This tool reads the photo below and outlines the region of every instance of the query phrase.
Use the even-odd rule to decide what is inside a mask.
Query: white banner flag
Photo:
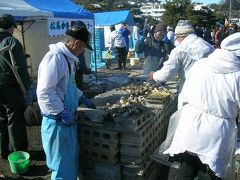
[[[93,20],[87,19],[77,19],[53,18],[48,18],[48,32],[49,36],[65,36],[65,34],[66,30],[73,26],[75,23],[75,21],[80,20],[85,23],[87,27],[89,32],[92,33],[93,33],[94,23],[93,25]]]

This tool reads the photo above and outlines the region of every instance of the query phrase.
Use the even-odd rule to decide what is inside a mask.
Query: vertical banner
[[[110,26],[104,26],[104,43],[105,47],[108,47],[106,48],[110,47],[110,39],[111,41],[110,37],[111,33],[110,28]]]
[[[93,20],[89,19],[75,19],[57,18],[48,18],[48,35],[51,36],[64,36],[67,29],[71,28],[75,23],[75,21],[80,20],[85,23],[87,27],[89,32],[92,33],[93,33],[94,23],[93,25]]]

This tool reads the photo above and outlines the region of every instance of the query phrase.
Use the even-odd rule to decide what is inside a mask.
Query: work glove
[[[33,100],[33,102],[37,102],[37,95],[36,91],[37,87],[36,85],[31,85],[30,91],[32,92]]]
[[[25,96],[24,97],[26,107],[27,106],[31,104],[32,104],[32,103],[37,101],[36,89],[37,88],[31,85],[29,88],[27,88]]]
[[[145,39],[144,36],[140,35],[138,40],[143,43]]]
[[[83,94],[79,99],[80,102],[84,104],[87,108],[96,109],[96,107],[92,101],[84,96]]]
[[[61,120],[65,125],[70,126],[75,123],[75,121],[72,114],[69,110],[65,109],[63,111],[58,114],[58,115],[61,119]]]
[[[148,75],[148,79],[151,80],[153,80],[153,77],[154,71],[151,71]]]
[[[33,103],[34,96],[34,92],[33,92],[32,88],[29,88],[29,90],[28,88],[24,97],[25,105],[27,106]]]

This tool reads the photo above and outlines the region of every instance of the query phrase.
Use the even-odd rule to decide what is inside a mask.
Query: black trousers
[[[116,51],[116,56],[118,61],[119,69],[122,69],[122,67],[125,68],[126,66],[126,60],[127,56],[126,51],[126,47],[121,48],[119,47],[115,47]]]
[[[24,102],[24,98],[21,92],[18,87],[11,87],[13,88],[5,87],[0,87],[0,155],[4,158],[6,158],[11,150],[18,150],[27,151],[28,145],[27,132],[26,128],[26,124],[24,116],[25,105]]]
[[[178,155],[176,159],[181,163],[180,167],[178,169],[170,168],[169,173],[168,179],[179,180],[194,180],[194,178],[195,178],[199,180],[221,180],[221,178],[217,177],[214,172],[210,169],[208,165],[202,163],[198,157],[185,152],[185,153]]]

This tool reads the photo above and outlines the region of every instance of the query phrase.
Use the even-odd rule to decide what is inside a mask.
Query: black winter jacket
[[[145,57],[144,62],[143,71],[144,75],[148,75],[151,71],[156,71],[160,69],[163,65],[164,61],[166,61],[168,57],[168,52],[169,54],[172,49],[172,47],[170,47],[170,44],[166,44],[161,40],[157,40],[153,37],[147,37],[147,38],[140,40],[138,43],[139,48],[137,48],[141,50],[140,54],[141,53],[143,52]]]
[[[23,48],[20,42],[9,33],[5,31],[0,31],[0,49],[1,49],[7,46],[10,46],[12,51],[15,62],[15,65],[18,72],[23,82],[23,83],[27,90],[31,85],[31,81],[27,68],[27,62],[25,57],[24,54]],[[12,71],[5,61],[2,60],[0,55],[0,87],[15,87],[19,88],[20,87]],[[6,51],[3,55],[11,64],[10,56],[8,51]]]

